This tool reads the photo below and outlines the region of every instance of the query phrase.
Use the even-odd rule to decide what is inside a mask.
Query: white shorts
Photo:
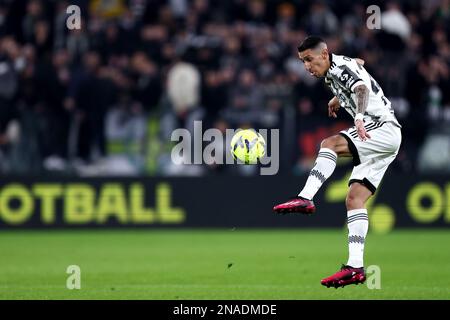
[[[354,167],[349,182],[349,186],[354,182],[358,182],[364,185],[374,194],[382,179],[388,167],[394,160],[399,150],[402,138],[401,134],[401,130],[399,126],[392,122],[371,122],[365,123],[365,127],[371,138],[363,142],[358,136],[355,127],[339,132],[347,141],[353,157]]]

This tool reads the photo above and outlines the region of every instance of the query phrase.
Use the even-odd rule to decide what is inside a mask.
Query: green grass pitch
[[[369,234],[367,239],[365,261],[366,265],[378,265],[381,269],[381,289],[368,289],[367,285],[351,286],[337,289],[320,286],[320,279],[335,272],[347,257],[346,230],[312,230],[298,229],[276,230],[221,229],[207,230],[116,230],[80,231],[76,230],[52,231],[0,231],[0,299],[158,299],[162,300],[191,299],[421,299],[450,299],[450,232],[446,230],[398,230],[386,235]],[[81,269],[81,290],[70,290],[66,288],[67,275],[66,270],[69,265],[78,265]]]

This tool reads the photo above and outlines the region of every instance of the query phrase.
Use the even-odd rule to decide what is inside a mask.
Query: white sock
[[[315,195],[318,191],[322,185],[332,174],[336,166],[337,154],[333,150],[326,148],[320,148],[314,167],[311,171],[309,176],[303,189],[299,194],[299,196],[311,200]]]
[[[368,220],[367,209],[355,209],[347,212],[348,219],[347,221],[349,233],[348,234],[349,257],[347,265],[357,268],[363,267],[363,263],[364,247],[365,240],[368,230],[369,221]]]

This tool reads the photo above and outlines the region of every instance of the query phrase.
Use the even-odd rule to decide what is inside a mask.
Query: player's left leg
[[[314,165],[309,175],[304,187],[297,197],[292,198],[286,202],[276,205],[273,209],[275,212],[283,214],[288,213],[303,213],[310,214],[315,212],[315,206],[312,200],[315,195],[327,179],[331,176],[335,169],[338,156],[350,156],[352,155],[349,149],[348,142],[342,135],[334,135],[322,141],[320,149]]]
[[[315,195],[323,184],[333,173],[336,167],[337,156],[348,156],[352,155],[349,149],[348,142],[342,135],[334,135],[322,141],[320,149],[314,165],[306,182],[304,187],[299,194],[300,197],[307,199],[312,200]]]

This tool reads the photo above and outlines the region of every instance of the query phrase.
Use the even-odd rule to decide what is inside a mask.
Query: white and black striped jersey
[[[401,127],[394,114],[394,111],[391,106],[391,102],[384,96],[383,91],[376,81],[366,70],[363,66],[357,63],[355,59],[340,55],[330,54],[330,67],[325,76],[325,82],[331,89],[333,93],[339,100],[341,106],[354,118],[356,114],[356,96],[354,90],[358,85],[364,84],[369,90],[369,97],[368,106],[364,114],[364,121],[383,122],[390,121]]]

